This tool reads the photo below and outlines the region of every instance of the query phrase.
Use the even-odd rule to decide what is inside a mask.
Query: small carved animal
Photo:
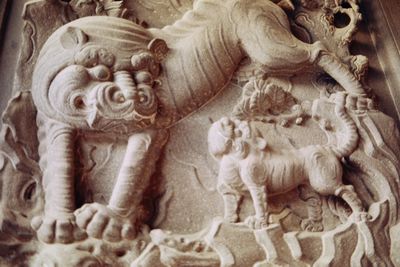
[[[225,219],[235,223],[238,219],[237,213],[239,200],[244,190],[248,190],[252,197],[256,215],[245,219],[251,228],[261,228],[266,226],[268,222],[267,196],[285,193],[301,185],[309,186],[318,193],[322,195],[334,195],[342,198],[352,208],[354,219],[365,219],[366,215],[361,202],[351,185],[344,185],[342,181],[343,169],[341,163],[341,158],[350,155],[357,146],[358,140],[357,128],[351,118],[344,110],[345,94],[337,94],[335,110],[336,114],[343,122],[345,126],[345,140],[339,140],[337,147],[318,145],[313,145],[298,149],[276,150],[268,147],[266,141],[256,129],[252,129],[248,122],[222,118],[211,126],[208,136],[209,152],[220,161],[220,168],[218,178],[218,188],[223,197],[225,206]],[[311,217],[304,227],[313,230],[321,230],[311,225],[319,222],[319,218]]]

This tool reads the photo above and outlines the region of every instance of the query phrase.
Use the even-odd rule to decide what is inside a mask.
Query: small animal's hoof
[[[236,223],[240,220],[239,219],[238,215],[234,214],[232,215],[228,215],[224,216],[224,221],[228,223]]]
[[[350,221],[355,222],[364,222],[368,221],[372,219],[371,215],[368,214],[368,212],[354,212],[350,215],[349,219]]]
[[[61,243],[66,244],[85,239],[87,237],[85,233],[76,225],[75,219],[72,214],[68,214],[65,216],[61,216],[58,218],[48,215],[34,217],[31,222],[32,228],[36,231],[38,239],[43,242],[48,243]]]
[[[134,219],[131,217],[123,217],[114,212],[113,210],[106,206],[98,203],[89,203],[91,204],[86,204],[79,209],[75,211],[76,220],[77,224],[81,229],[85,230],[87,234],[91,237],[99,239],[103,239],[110,242],[118,242],[124,239],[133,240],[136,236],[136,231],[134,223]]]
[[[302,230],[308,231],[311,232],[319,232],[323,231],[324,228],[322,222],[320,221],[314,221],[308,218],[302,220],[301,225]]]
[[[357,95],[349,94],[346,98],[346,107],[350,109],[350,110],[354,110],[358,112],[363,112],[374,109],[374,105],[372,100],[365,95]]]
[[[246,224],[252,229],[254,229],[254,230],[266,228],[268,225],[268,217],[266,216],[262,217],[250,216],[246,218],[245,223]]]

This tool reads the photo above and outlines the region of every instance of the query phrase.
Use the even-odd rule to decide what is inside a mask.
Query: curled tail
[[[342,93],[337,93],[335,98],[336,104],[335,109],[335,113],[340,119],[344,125],[343,132],[344,130],[344,136],[343,140],[338,139],[336,147],[330,147],[339,159],[340,158],[348,156],[357,148],[359,137],[356,124],[353,120],[347,113],[345,108],[345,104],[346,94]]]

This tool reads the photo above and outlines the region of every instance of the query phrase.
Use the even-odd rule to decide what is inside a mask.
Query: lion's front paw
[[[259,217],[255,216],[250,216],[246,218],[245,223],[246,224],[252,229],[259,229],[266,228],[268,225],[268,216]]]
[[[89,203],[91,204],[86,204],[79,209],[75,211],[76,220],[77,224],[81,229],[85,230],[88,235],[94,238],[101,239],[112,242],[118,242],[124,239],[135,239],[136,233],[134,222],[134,218],[130,217],[123,217],[117,214],[111,209],[107,206],[96,203]]]
[[[73,214],[65,214],[65,216],[58,216],[61,218],[57,218],[50,215],[38,216],[33,218],[31,224],[32,228],[36,231],[38,239],[43,242],[48,243],[65,243],[63,244],[71,243],[75,241],[79,241],[84,239],[88,236],[76,225],[75,220]]]
[[[315,221],[309,218],[302,220],[301,225],[302,230],[313,232],[319,232],[323,231],[324,227],[323,226],[322,221]]]

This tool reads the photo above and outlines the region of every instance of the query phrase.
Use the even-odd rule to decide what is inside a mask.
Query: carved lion
[[[167,139],[167,129],[206,104],[224,88],[244,58],[248,57],[259,64],[265,73],[293,73],[313,64],[323,69],[350,93],[359,99],[365,95],[362,85],[345,64],[319,42],[308,44],[299,40],[291,33],[289,20],[281,7],[268,0],[243,0],[217,1],[199,0],[194,3],[193,9],[173,24],[160,29],[147,29],[127,20],[102,16],[87,17],[75,20],[61,27],[51,35],[43,46],[35,66],[32,81],[32,96],[38,111],[37,115],[40,158],[40,167],[43,172],[43,185],[46,204],[44,214],[31,221],[40,241],[70,243],[83,237],[78,230],[74,235],[74,229],[80,228],[91,237],[114,241],[133,238],[141,223],[139,211],[143,193],[149,183],[161,150]],[[76,211],[75,192],[76,139],[88,132],[122,136],[127,139],[127,148],[108,204],[88,203]],[[102,1],[110,7],[121,7],[119,1]],[[100,1],[72,1],[84,4],[95,4]]]

